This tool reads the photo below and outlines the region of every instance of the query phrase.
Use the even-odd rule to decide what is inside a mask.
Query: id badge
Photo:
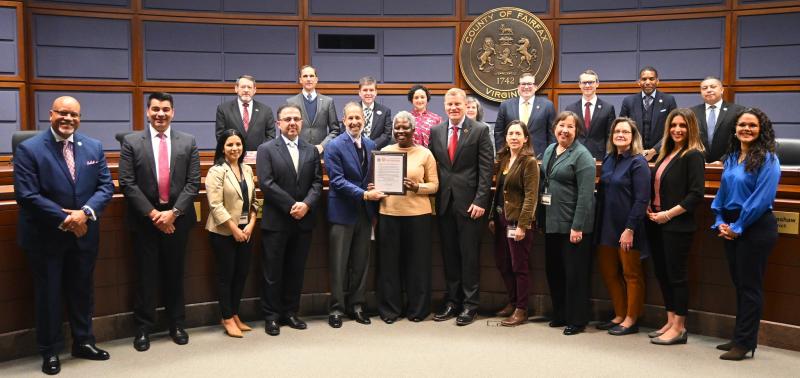
[[[514,239],[516,235],[516,226],[512,226],[511,225],[507,226],[507,238],[512,239]]]
[[[551,204],[551,194],[547,193],[542,193],[541,198],[541,204],[545,206],[550,206]]]
[[[245,224],[249,223],[248,215],[241,215],[239,219],[239,224]]]

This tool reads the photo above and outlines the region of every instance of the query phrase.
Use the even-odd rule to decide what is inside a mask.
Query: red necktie
[[[592,103],[588,102],[585,104],[584,119],[585,123],[585,127],[587,131],[590,129],[591,114],[590,110],[591,104]]]
[[[245,132],[247,132],[249,127],[250,118],[248,110],[249,103],[243,103],[243,114],[242,118],[243,120],[243,124]]]
[[[76,178],[75,165],[72,142],[65,140],[63,142],[62,152],[64,156],[66,164],[69,170],[71,177],[74,183]]]
[[[159,133],[158,136],[160,139],[158,161],[158,180],[159,200],[162,204],[169,202],[169,165],[168,148],[165,133]]]
[[[454,125],[452,128],[452,132],[448,146],[448,151],[451,162],[454,162],[454,159],[457,147],[458,139],[458,127]]]

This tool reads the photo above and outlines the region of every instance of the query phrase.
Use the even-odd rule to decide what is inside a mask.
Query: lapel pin
[[[659,103],[663,103],[663,100],[661,99],[659,99]]]
[[[536,109],[540,109],[540,106],[538,105],[537,104]]]
[[[254,111],[257,112],[260,110],[257,108],[255,108]]]
[[[77,144],[78,146],[82,146],[82,142],[80,141],[78,141]]]
[[[377,111],[376,112],[377,115],[382,115],[382,111],[379,110]]]
[[[722,109],[723,111],[727,111],[727,107],[723,107]]]
[[[602,107],[602,105],[598,104],[597,107],[599,109],[603,108]]]

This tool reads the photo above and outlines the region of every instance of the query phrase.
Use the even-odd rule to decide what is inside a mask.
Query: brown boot
[[[510,317],[501,321],[501,325],[511,327],[526,323],[528,318],[526,309],[521,309],[517,308]]]
[[[221,322],[224,328],[227,335],[231,337],[242,338],[243,336],[240,329],[236,325],[232,317],[231,319],[223,319]]]
[[[246,331],[250,331],[253,329],[245,323],[241,321],[238,315],[233,315],[233,319],[236,325],[239,329],[240,330],[246,332]]]
[[[507,317],[511,315],[514,311],[515,307],[511,305],[513,304],[507,304],[503,309],[495,313],[495,316],[500,317]]]

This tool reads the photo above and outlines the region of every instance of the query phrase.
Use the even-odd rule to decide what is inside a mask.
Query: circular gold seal
[[[523,9],[511,7],[503,7],[490,10],[479,16],[472,22],[463,34],[460,45],[460,67],[462,74],[470,87],[481,96],[490,100],[499,102],[517,96],[517,80],[522,73],[529,72],[533,74],[537,85],[546,81],[552,69],[554,58],[554,51],[551,34],[541,20],[531,13]]]

